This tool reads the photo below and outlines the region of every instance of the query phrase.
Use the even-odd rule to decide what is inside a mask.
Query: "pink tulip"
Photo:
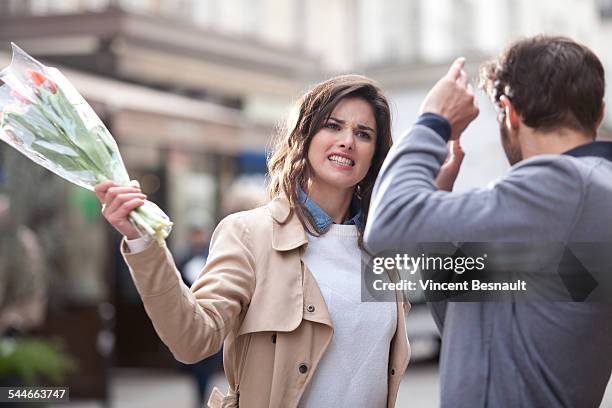
[[[27,98],[15,90],[11,90],[10,95],[14,98],[20,102],[24,104],[28,104],[32,102]]]

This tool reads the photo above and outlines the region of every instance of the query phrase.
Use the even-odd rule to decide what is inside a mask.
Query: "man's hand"
[[[432,113],[437,114],[447,119],[450,123],[452,132],[451,136],[451,140],[456,140],[466,128],[479,114],[479,110],[476,104],[472,88],[467,79],[467,75],[463,69],[466,60],[462,57],[454,61],[446,75],[439,80],[429,92],[421,106],[420,113]]]

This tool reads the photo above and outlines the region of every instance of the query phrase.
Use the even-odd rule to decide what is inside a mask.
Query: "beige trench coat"
[[[314,278],[301,259],[308,240],[305,230],[285,199],[277,198],[265,206],[252,210],[231,215],[221,221],[213,235],[207,264],[191,289],[184,285],[167,246],[153,243],[144,251],[131,254],[123,241],[121,251],[129,267],[145,308],[159,336],[179,361],[186,363],[197,362],[217,352],[224,342],[224,369],[230,388],[225,396],[216,388],[208,401],[209,407],[270,407],[281,408],[296,407],[333,335],[333,327],[325,302]],[[401,378],[408,364],[410,353],[404,318],[410,304],[397,300],[397,329],[390,346],[387,407],[394,407]]]

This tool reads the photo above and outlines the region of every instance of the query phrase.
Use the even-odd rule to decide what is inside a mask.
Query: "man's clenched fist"
[[[442,116],[448,120],[451,126],[452,133],[451,140],[458,139],[461,134],[466,128],[479,114],[479,110],[476,103],[471,85],[468,83],[467,76],[463,68],[466,60],[462,57],[454,61],[446,75],[439,80],[429,92],[421,106],[420,113],[433,113]]]

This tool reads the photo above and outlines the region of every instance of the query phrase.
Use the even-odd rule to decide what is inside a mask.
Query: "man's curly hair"
[[[605,84],[604,69],[599,59],[589,48],[565,37],[541,35],[515,42],[496,59],[483,65],[480,72],[481,81],[480,86],[491,98],[499,109],[501,96],[506,95],[510,100],[525,124],[531,128],[547,131],[563,128],[569,128],[585,132],[595,137],[599,119],[602,113]]]

